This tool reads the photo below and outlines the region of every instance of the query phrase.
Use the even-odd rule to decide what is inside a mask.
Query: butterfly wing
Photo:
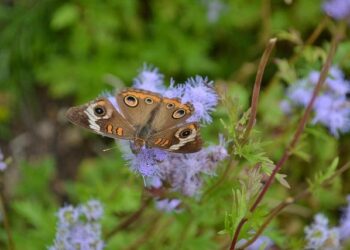
[[[122,139],[129,139],[127,140],[134,139],[135,129],[116,109],[110,101],[106,98],[100,98],[98,99],[83,105],[71,108],[67,111],[66,115],[69,120],[73,123],[81,127],[86,128],[98,134],[113,138]]]
[[[159,94],[144,90],[139,89],[127,88],[117,94],[116,99],[121,112],[125,119],[131,123],[134,126],[136,130],[140,130],[146,126],[149,126],[150,121],[153,119],[157,112],[159,105],[162,101],[162,97]]]
[[[172,152],[179,153],[193,153],[199,151],[202,147],[202,141],[200,137],[199,128],[199,123],[188,123],[178,126],[169,128],[162,131],[154,134],[147,140],[147,146],[152,147],[158,148]]]
[[[193,114],[194,110],[191,104],[188,103],[184,104],[177,98],[169,98],[163,97],[163,98],[159,106],[156,114],[153,119],[151,123],[151,132],[156,133],[162,131],[169,128],[175,127],[181,124],[184,124],[189,117]]]

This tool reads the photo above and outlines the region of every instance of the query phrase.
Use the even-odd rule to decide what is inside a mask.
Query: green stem
[[[7,236],[8,249],[11,250],[15,250],[15,247],[14,242],[12,236],[10,225],[6,211],[5,205],[5,201],[4,196],[2,192],[0,192],[0,200],[1,206],[0,204],[1,213],[3,218],[3,222],[4,226]]]

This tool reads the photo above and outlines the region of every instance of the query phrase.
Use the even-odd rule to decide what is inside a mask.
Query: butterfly
[[[110,138],[130,140],[133,152],[138,153],[143,147],[152,148],[157,148],[171,152],[178,153],[193,153],[199,151],[202,146],[202,141],[200,137],[199,126],[198,122],[186,122],[194,112],[193,106],[189,103],[183,103],[177,98],[168,98],[156,93],[140,89],[132,88],[126,88],[111,98],[102,97],[80,106],[72,107],[68,109],[66,116],[72,123],[96,133]]]

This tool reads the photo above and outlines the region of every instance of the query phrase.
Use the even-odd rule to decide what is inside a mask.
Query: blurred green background
[[[129,87],[144,63],[156,66],[165,76],[166,83],[173,77],[177,83],[198,74],[216,81],[217,90],[227,89],[229,95],[237,99],[242,112],[247,108],[258,62],[268,39],[277,35],[279,41],[264,77],[258,127],[267,153],[273,160],[277,160],[295,128],[298,116],[287,121],[278,107],[285,86],[312,69],[319,68],[326,51],[334,24],[323,15],[320,0],[172,0],[104,0],[67,1],[63,0],[4,0],[0,5],[0,146],[5,156],[11,158],[10,167],[1,178],[16,249],[43,249],[53,243],[56,222],[55,213],[63,203],[77,204],[93,197],[103,202],[106,212],[102,225],[106,233],[139,208],[143,187],[142,178],[130,172],[117,149],[105,153],[101,150],[114,146],[113,141],[81,130],[68,123],[64,116],[67,107],[88,101],[122,83]],[[119,232],[106,241],[108,249],[224,249],[230,240],[228,235],[217,235],[224,227],[225,212],[231,209],[232,187],[239,185],[238,168],[207,202],[199,204],[190,199],[191,209],[180,214],[162,214],[150,206],[135,225]],[[311,127],[307,132],[308,138],[301,143],[296,155],[286,168],[292,191],[276,185],[268,202],[272,204],[305,187],[307,176],[327,165],[339,154],[342,164],[348,159],[349,135],[338,140],[329,135],[323,127]],[[321,195],[293,207],[276,222],[270,236],[277,244],[301,245],[304,223],[310,221],[313,214],[322,208],[338,216],[339,206],[344,203],[344,195],[349,186],[338,180],[334,187]],[[221,105],[214,115],[214,123],[203,130],[206,144],[217,141],[217,133],[226,133],[219,119],[227,119],[226,108]],[[336,60],[347,73],[350,68],[349,59],[350,45],[345,39]],[[286,61],[299,52],[316,27],[326,22],[321,33],[303,52],[297,61]],[[6,235],[2,227],[0,233],[0,249],[6,248]],[[295,236],[294,240],[287,240],[289,236]],[[217,175],[224,171],[220,168]],[[216,181],[211,179],[208,185]]]

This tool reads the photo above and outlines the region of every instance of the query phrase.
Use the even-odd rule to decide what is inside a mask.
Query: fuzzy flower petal
[[[150,91],[159,93],[163,93],[165,91],[165,87],[163,81],[164,75],[160,74],[157,68],[155,68],[145,65],[139,74],[134,80],[134,82],[133,87],[138,88]]]
[[[330,16],[337,20],[346,20],[350,21],[350,1],[348,0],[328,0],[323,4],[323,8],[326,13]]]
[[[317,250],[321,249],[326,250],[334,250],[341,249],[340,246],[339,228],[328,228],[328,219],[322,214],[317,214],[315,217],[315,222],[305,228],[305,236],[307,243],[305,249],[312,250]]]
[[[57,215],[59,220],[59,223],[62,225],[69,225],[74,223],[78,220],[79,216],[79,211],[74,208],[73,206],[69,205],[70,206],[65,206],[59,210]]]
[[[196,78],[191,78],[185,83],[185,87],[184,94],[182,98],[183,103],[190,102],[194,107],[195,111],[194,115],[189,118],[189,121],[202,121],[205,123],[210,123],[212,120],[210,114],[215,108],[218,102],[218,96],[213,87],[213,82],[208,82],[208,78],[203,78],[199,76],[194,77]]]
[[[86,217],[89,220],[97,220],[101,218],[103,214],[103,208],[101,204],[98,200],[90,200],[85,204],[80,207],[81,211]]]
[[[130,143],[126,141],[120,141],[119,146],[120,144],[124,159],[128,161],[132,170],[139,173],[145,177],[154,177],[158,175],[159,163],[167,158],[168,154],[167,152],[159,149],[153,148],[144,148],[137,154],[132,153],[130,149]]]
[[[316,101],[314,108],[315,112],[315,116],[312,123],[320,123],[328,127],[330,131],[333,135],[337,137],[339,136],[339,132],[344,133],[350,131],[350,105],[346,105],[345,100],[341,99],[334,100],[332,97],[325,95],[319,97]]]
[[[177,97],[181,99],[183,103],[191,103],[195,109],[194,113],[188,120],[188,122],[199,121],[206,123],[210,123],[212,120],[210,114],[215,108],[218,102],[218,96],[213,87],[213,81],[209,82],[207,78],[204,78],[200,76],[196,76],[195,78],[189,78],[185,83],[174,86],[174,82],[171,83],[170,88],[163,94],[170,98]]]
[[[344,74],[337,66],[333,66],[330,70],[329,74],[325,82],[325,86],[317,98],[313,107],[314,114],[313,123],[321,124],[328,128],[331,134],[338,138],[340,133],[345,133],[350,131],[350,101],[346,98],[350,90],[350,82],[344,78]],[[288,100],[281,101],[281,108],[285,113],[290,114],[293,105],[298,106],[306,107],[310,100],[315,86],[320,76],[320,72],[316,71],[312,71],[306,78],[298,81],[287,89]]]
[[[226,148],[224,146],[224,142],[222,139],[219,145],[207,147],[196,153],[186,154],[169,153],[169,154],[166,160],[159,163],[159,177],[156,182],[152,178],[153,182],[148,181],[148,184],[152,186],[153,183],[159,184],[161,182],[168,183],[173,190],[181,193],[187,196],[195,196],[199,194],[202,183],[201,174],[212,175],[214,174],[219,162],[225,159],[228,155]]]
[[[85,250],[100,250],[104,249],[104,243],[101,239],[101,227],[98,220],[101,218],[103,211],[101,204],[96,200],[91,200],[86,204],[75,207],[71,206],[71,205],[61,208],[57,214],[59,219],[58,222],[56,236],[54,241],[54,245],[48,248],[50,250],[74,250],[78,249]]]
[[[160,200],[157,200],[156,203],[156,207],[159,211],[168,212],[177,212],[179,211],[178,207],[181,203],[181,201],[177,199],[164,199]]]

